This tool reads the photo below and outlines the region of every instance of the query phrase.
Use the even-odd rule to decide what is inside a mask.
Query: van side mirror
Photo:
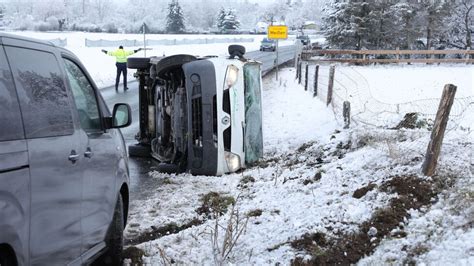
[[[126,127],[130,125],[132,121],[132,116],[131,109],[129,105],[124,103],[118,103],[114,105],[114,106],[111,124],[111,128],[122,128]]]

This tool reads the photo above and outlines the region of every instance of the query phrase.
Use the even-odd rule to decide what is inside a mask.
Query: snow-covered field
[[[10,32],[13,34],[45,40],[60,38],[62,39],[67,38],[67,45],[65,48],[73,52],[79,57],[98,86],[100,88],[113,85],[115,81],[116,70],[115,65],[115,58],[102,53],[101,49],[112,51],[119,47],[85,47],[85,39],[94,40],[98,40],[102,39],[107,40],[134,40],[143,41],[143,35],[137,34],[118,34],[96,33],[68,32],[56,33],[24,32]],[[228,46],[233,43],[220,43],[216,44],[205,44],[177,45],[171,46],[167,45],[153,46],[147,47],[153,50],[141,51],[132,56],[137,57],[147,56],[158,56],[180,54],[189,54],[202,56],[211,55],[226,55]],[[253,42],[238,43],[246,48],[247,51],[252,51],[259,50],[261,40],[266,36],[260,35],[160,35],[148,34],[146,39],[155,40],[160,40],[165,39],[169,40],[215,38],[246,38],[253,39]],[[292,40],[281,42],[281,45],[289,45],[294,44]],[[129,80],[133,80],[133,70],[128,71]],[[132,50],[140,47],[125,47],[125,49]]]
[[[264,80],[263,102],[264,118],[265,158],[259,165],[239,173],[215,177],[192,176],[187,174],[173,175],[152,172],[149,176],[161,184],[154,197],[133,204],[126,233],[127,238],[144,252],[143,261],[154,266],[174,262],[187,265],[204,264],[266,265],[280,263],[286,265],[299,256],[304,259],[332,254],[341,239],[354,234],[373,234],[371,241],[379,244],[369,257],[356,259],[361,265],[402,264],[411,262],[441,265],[474,265],[473,225],[474,221],[474,185],[473,136],[470,130],[455,129],[447,134],[436,177],[428,178],[421,175],[422,154],[415,150],[425,149],[430,132],[425,129],[396,131],[362,127],[345,130],[334,118],[334,113],[294,81],[295,69],[287,68],[282,71],[280,81],[275,81],[271,75]],[[407,211],[409,216],[403,218],[385,235],[377,235],[377,225],[373,225],[368,232],[362,230],[364,222],[371,224],[375,216],[405,195],[387,189],[387,184],[401,177],[430,184],[437,192],[425,203],[429,206]],[[235,208],[230,207],[221,215],[203,213],[203,198],[211,192],[216,192],[224,203],[227,196],[235,199]],[[446,80],[441,71],[433,71],[441,75],[417,76],[425,81],[427,92],[430,85],[438,91],[433,93],[433,98],[441,92],[437,87]],[[461,78],[461,87],[471,86],[464,96],[473,96],[470,78]],[[362,196],[355,196],[355,190],[370,187]],[[465,116],[467,124],[472,124],[473,116]],[[381,71],[388,68],[374,68],[378,78]],[[392,88],[400,85],[387,82],[385,87]],[[459,67],[467,74],[473,67]],[[315,233],[325,240],[308,237]],[[370,68],[359,70],[370,74]],[[409,67],[408,71],[417,71],[416,67]],[[472,105],[468,112],[474,112]],[[374,84],[371,89],[379,89]]]
[[[227,264],[246,265],[289,264],[298,257],[308,260],[315,264],[336,264],[326,257],[336,258],[348,265],[350,257],[361,265],[400,264],[414,263],[429,265],[474,265],[474,102],[466,102],[462,115],[455,117],[456,123],[446,134],[436,177],[430,178],[422,176],[420,171],[430,132],[425,129],[390,130],[355,124],[349,129],[343,129],[339,116],[294,80],[294,68],[284,68],[278,82],[271,74],[264,79],[263,104],[265,158],[257,165],[242,172],[218,177],[191,176],[187,174],[173,175],[151,172],[150,177],[160,185],[154,197],[132,202],[128,225],[125,231],[128,243],[141,249],[143,253],[127,251],[130,259],[135,253],[148,265],[159,265],[174,262],[180,265],[200,265]],[[335,90],[338,97],[362,100],[365,107],[380,108],[380,103],[398,104],[440,97],[444,83],[452,83],[458,86],[457,98],[474,98],[474,67],[462,65],[365,66],[361,67],[337,65]],[[102,54],[98,48],[83,47],[84,33],[67,33],[68,48],[77,54],[100,86],[112,85],[115,73],[113,59]],[[227,44],[153,47],[155,55],[182,53],[205,54],[226,54]],[[21,33],[26,35],[45,39],[64,38],[64,34],[51,34]],[[327,66],[321,68],[321,89],[327,82]],[[96,39],[131,38],[127,36],[99,34]],[[352,246],[364,250],[373,255],[356,257]],[[249,51],[258,49],[259,40],[245,45]],[[214,196],[215,203],[203,204],[204,195]],[[436,108],[438,100],[432,100],[427,109]],[[406,206],[413,206],[406,209],[396,203],[405,199]],[[233,208],[224,203],[236,202]]]

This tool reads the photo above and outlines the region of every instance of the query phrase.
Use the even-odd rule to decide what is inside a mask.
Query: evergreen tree
[[[426,39],[426,48],[429,49],[440,40],[442,40],[445,36],[446,31],[445,26],[445,22],[448,16],[450,16],[450,2],[441,0],[421,0],[416,6],[419,17],[421,19],[420,24],[421,27],[424,32],[423,34]]]
[[[415,8],[410,4],[406,2],[402,2],[396,4],[391,7],[394,28],[391,32],[395,48],[406,49],[411,49],[416,40],[421,34],[420,28],[418,27],[416,19],[417,17],[417,12]]]
[[[350,0],[334,0],[325,10],[327,14],[323,22],[323,29],[328,42],[332,46],[333,46],[345,49],[355,49],[359,50],[363,48],[370,48],[372,45],[370,37],[374,33],[375,29],[373,6],[366,1]]]
[[[237,18],[235,12],[236,11],[232,9],[226,10],[223,8],[220,9],[217,21],[217,27],[221,32],[237,30],[240,26],[240,22]]]
[[[2,29],[4,25],[4,21],[5,9],[3,5],[3,4],[0,3],[0,29]]]
[[[166,32],[171,33],[181,33],[185,31],[184,20],[184,16],[180,5],[178,1],[179,0],[173,0],[169,3],[168,8],[168,13],[166,23]]]
[[[323,31],[327,42],[331,47],[336,48],[346,48],[350,46],[351,40],[345,37],[349,37],[349,33],[347,30],[349,23],[346,10],[348,3],[344,1],[338,0],[333,1],[335,2],[329,2],[323,10],[325,14],[323,20]]]
[[[445,43],[449,36],[455,31],[462,32],[467,35],[467,30],[458,29],[465,23],[455,22],[452,27],[447,25],[454,9],[453,5],[454,1],[464,1],[472,4],[472,0],[457,0],[453,1],[433,0],[403,0],[399,2],[391,1],[363,0],[335,0],[325,8],[326,15],[323,22],[323,29],[329,44],[335,48],[352,49],[394,49],[398,47],[405,49],[412,49],[419,40],[426,44],[425,49],[431,49],[431,47],[440,47],[440,43]]]
[[[216,21],[216,26],[219,31],[222,31],[224,28],[224,22],[226,14],[226,10],[222,7],[221,8],[219,11]]]

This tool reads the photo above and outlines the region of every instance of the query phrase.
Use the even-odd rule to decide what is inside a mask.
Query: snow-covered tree
[[[97,17],[98,22],[103,22],[107,15],[111,15],[109,14],[114,13],[110,11],[112,7],[113,6],[111,0],[94,0],[93,3],[93,9],[95,10]]]
[[[183,4],[183,10],[186,23],[188,30],[195,31],[204,30],[208,31],[215,26],[216,18],[214,15],[218,12],[218,4],[215,4],[213,0],[197,0],[199,1],[185,2]]]
[[[452,15],[448,17],[446,25],[449,30],[446,35],[446,40],[448,45],[461,49],[472,48],[472,33],[474,30],[474,2],[470,0],[457,0],[453,6],[453,10]]]
[[[249,30],[253,30],[259,21],[260,6],[256,3],[252,3],[247,0],[244,1],[244,2],[240,4],[235,6],[236,14],[237,12],[240,23],[240,27],[239,29]]]
[[[417,24],[416,17],[417,19],[417,10],[409,3],[405,2],[401,2],[395,4],[391,6],[393,29],[389,32],[392,37],[391,41],[396,48],[405,49],[411,49],[416,40],[421,34],[420,28]]]
[[[0,5],[0,28],[3,28],[4,24],[5,6],[4,8],[4,6],[1,2]]]
[[[217,16],[216,21],[216,25],[217,29],[222,30],[223,30],[224,26],[224,22],[226,14],[226,12],[225,8],[221,7]]]
[[[166,23],[166,32],[171,33],[180,33],[184,32],[185,28],[184,21],[184,17],[183,12],[179,3],[178,0],[173,0],[169,3],[168,8],[168,13]]]
[[[426,50],[432,47],[439,47],[449,39],[454,39],[455,33],[463,32],[465,39],[469,31],[461,21],[465,17],[460,13],[453,16],[455,9],[454,3],[464,1],[472,4],[472,0],[455,0],[451,1],[437,0],[407,0],[397,1],[357,0],[336,0],[326,6],[323,28],[329,44],[335,48],[360,49],[393,49],[397,47],[404,49],[412,49],[417,42],[423,42]],[[454,17],[459,17],[458,21],[453,21]],[[458,4],[458,11],[462,9]]]
[[[418,2],[416,5],[418,16],[420,20],[419,24],[422,30],[424,31],[423,36],[426,40],[426,48],[430,50],[434,43],[443,38],[446,31],[445,26],[445,22],[446,18],[450,15],[450,5],[449,1],[439,0],[423,0]]]
[[[326,9],[327,14],[324,20],[324,29],[327,40],[329,44],[335,47],[357,49],[367,48],[371,46],[370,39],[371,34],[373,34],[375,26],[374,15],[371,4],[366,1],[348,0],[336,0],[328,5]]]
[[[235,30],[240,28],[240,21],[238,20],[234,9],[230,9],[226,10],[223,8],[220,9],[217,19],[217,28],[222,32]]]
[[[283,0],[279,0],[274,3],[265,9],[262,13],[261,20],[268,23],[269,24],[279,23],[286,20],[286,18],[290,10],[295,10],[291,7],[294,6],[295,8],[299,5],[296,2],[301,0],[297,0],[292,5],[290,1],[289,4],[287,1]]]

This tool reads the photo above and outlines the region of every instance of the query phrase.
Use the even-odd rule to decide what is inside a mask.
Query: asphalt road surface
[[[134,81],[128,83],[129,90],[124,92],[120,84],[118,94],[113,87],[108,87],[100,90],[111,111],[115,103],[125,103],[129,104],[132,110],[132,124],[128,127],[121,130],[127,145],[131,145],[136,144],[135,135],[139,130],[138,107],[138,82]],[[129,161],[130,173],[130,192],[132,204],[134,199],[145,199],[154,194],[154,188],[160,185],[156,180],[149,177],[148,173],[156,168],[158,164],[155,160],[131,157]],[[276,61],[276,52],[264,52],[257,51],[247,53],[244,57],[262,62],[262,73],[265,74],[269,72],[274,68]],[[278,63],[282,64],[293,59],[295,55],[295,46],[284,46],[279,48]]]

